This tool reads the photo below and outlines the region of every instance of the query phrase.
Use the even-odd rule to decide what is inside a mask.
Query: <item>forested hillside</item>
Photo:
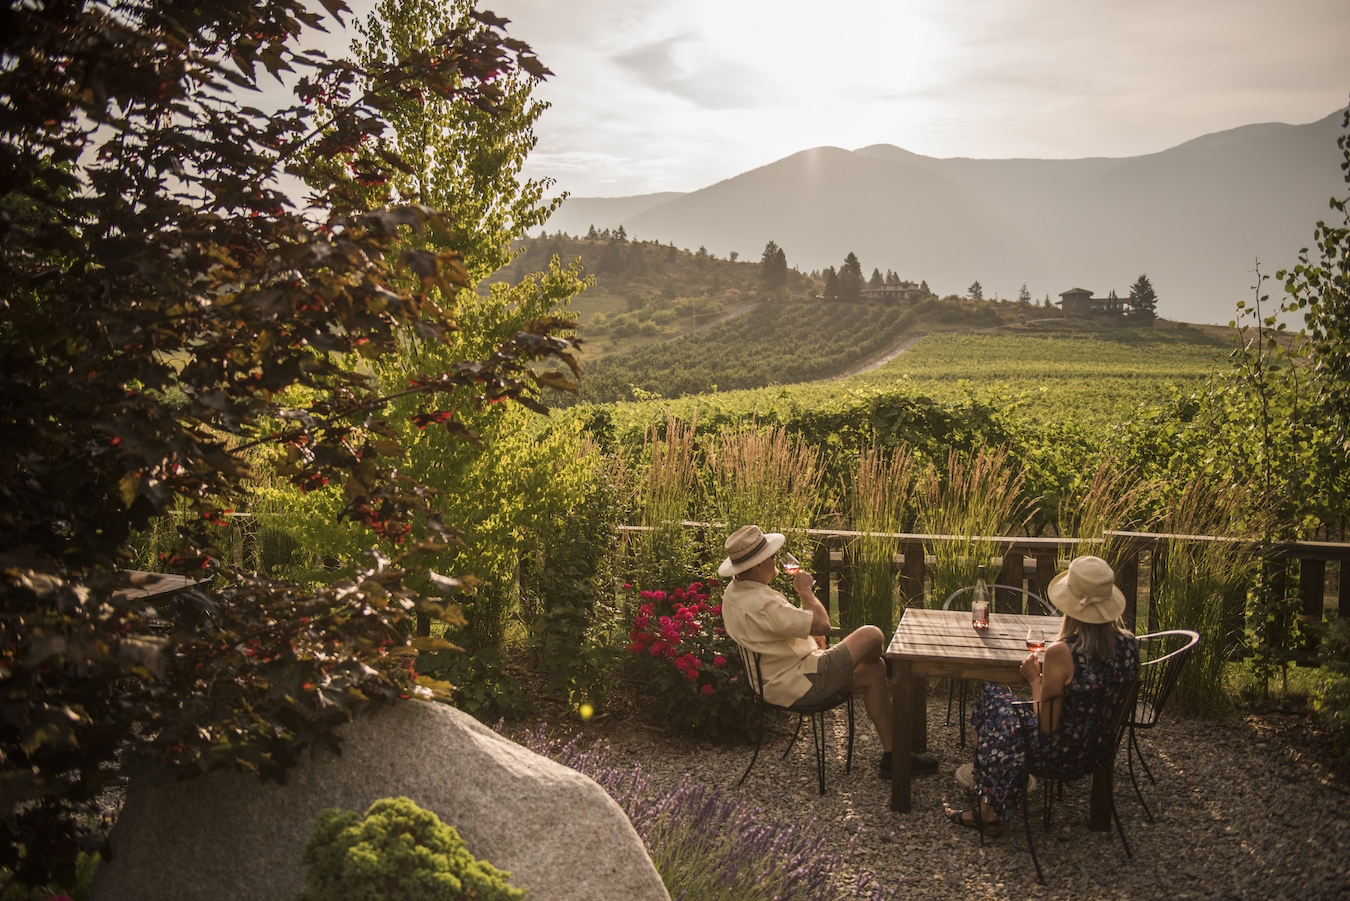
[[[522,252],[513,262],[485,280],[483,288],[498,280],[515,284],[529,273],[545,270],[555,254],[566,264],[579,258],[585,273],[594,276],[595,284],[572,302],[571,309],[580,314],[580,325],[588,360],[684,333],[714,321],[719,315],[765,298],[809,297],[817,293],[817,285],[808,277],[789,267],[791,261],[779,256],[776,278],[769,278],[758,257],[752,261],[718,258],[701,247],[692,251],[654,242],[630,240],[621,230],[613,234],[606,230],[591,237],[573,237],[560,234],[525,240],[516,245]]]

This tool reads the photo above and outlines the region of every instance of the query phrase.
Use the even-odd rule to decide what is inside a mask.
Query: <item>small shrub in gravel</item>
[[[579,771],[601,785],[625,811],[642,840],[674,901],[882,901],[899,896],[901,885],[888,894],[872,875],[861,871],[851,878],[840,872],[843,859],[853,852],[853,841],[843,854],[826,853],[826,832],[814,823],[782,825],[766,821],[761,810],[749,804],[741,793],[727,794],[686,777],[676,789],[659,789],[644,776],[640,764],[630,768],[612,765],[607,744],[599,743],[582,750],[579,735],[564,744],[547,738],[546,725],[524,739],[525,746]]]

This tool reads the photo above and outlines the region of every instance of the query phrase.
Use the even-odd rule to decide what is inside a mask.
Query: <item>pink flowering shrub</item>
[[[637,611],[632,620],[628,649],[630,665],[663,702],[669,720],[682,729],[712,736],[742,732],[752,723],[755,710],[752,695],[745,684],[742,664],[735,643],[726,635],[721,616],[720,583],[713,579],[706,583],[695,581],[683,589],[639,591]]]

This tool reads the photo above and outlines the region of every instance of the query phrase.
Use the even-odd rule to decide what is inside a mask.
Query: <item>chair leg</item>
[[[948,679],[949,687],[949,694],[946,711],[945,726],[951,726],[951,715],[952,707],[955,696],[957,679]]]
[[[851,763],[853,754],[853,750],[855,731],[855,725],[853,703],[853,697],[850,695],[847,705],[848,711],[848,738],[845,775],[851,774]]]
[[[1037,880],[1039,884],[1044,885],[1045,881],[1042,869],[1037,856],[1030,826],[1029,811],[1029,803],[1026,790],[1028,783],[1025,772],[1022,778],[1022,803],[1024,826],[1028,846],[1037,874]],[[1048,785],[1045,792],[1048,797]]]
[[[1130,746],[1127,750],[1127,763],[1129,775],[1138,800],[1143,810],[1146,822],[1153,823],[1154,819],[1150,809],[1144,799],[1135,775],[1133,763],[1133,750],[1135,746],[1135,732],[1131,726],[1130,733]]]
[[[825,776],[825,753],[826,737],[824,725],[824,712],[811,715],[813,741],[818,774],[819,792],[822,796],[826,793]]]
[[[762,745],[765,727],[766,711],[760,710],[759,726],[757,733],[757,740],[755,749],[750,762],[737,784],[738,786],[742,785],[748,776],[756,761]]]
[[[798,724],[793,736],[786,747],[781,759],[786,759],[799,736],[802,727],[802,723],[805,718],[805,714],[799,714]]]
[[[1140,763],[1149,779],[1150,783],[1156,785],[1156,781],[1142,753],[1142,747],[1138,744],[1133,727],[1131,729],[1131,744],[1138,758]]]
[[[1132,853],[1127,841],[1119,815],[1113,797],[1109,798],[1112,813],[1116,826],[1128,859],[1132,859]]]

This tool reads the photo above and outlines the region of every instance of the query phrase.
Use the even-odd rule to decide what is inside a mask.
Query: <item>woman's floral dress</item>
[[[1133,636],[1120,635],[1114,655],[1103,661],[1091,661],[1077,650],[1077,634],[1064,639],[1072,652],[1074,672],[1063,693],[1063,706],[1058,728],[1052,736],[1042,733],[1033,714],[1027,719],[1032,738],[1030,750],[1037,768],[1072,769],[1085,764],[1104,728],[1103,721],[1119,708],[1120,692],[1137,678],[1139,670],[1138,642]],[[1007,819],[1016,806],[1018,788],[1026,760],[1019,716],[1011,704],[1017,700],[1006,686],[986,683],[972,710],[972,723],[976,737],[974,780],[979,797],[993,808],[1000,818]]]

